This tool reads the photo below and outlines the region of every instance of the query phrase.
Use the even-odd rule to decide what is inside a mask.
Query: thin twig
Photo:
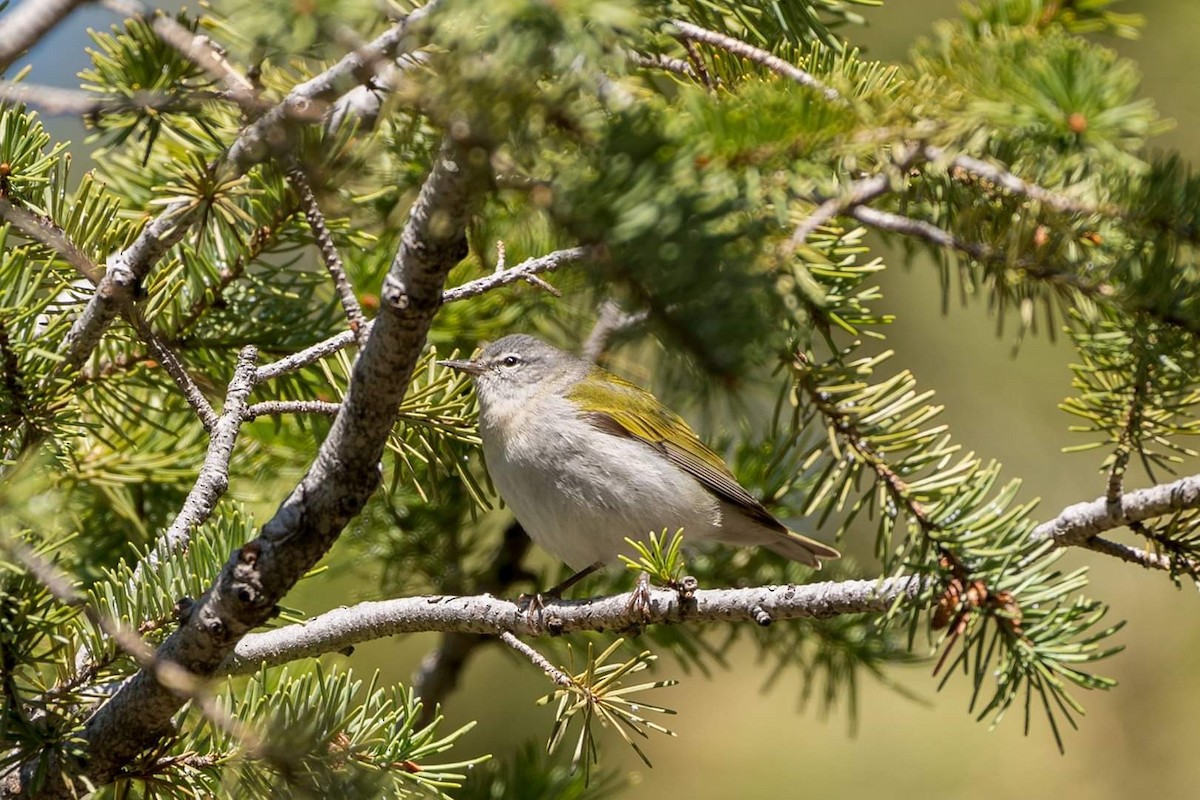
[[[519,639],[509,631],[503,631],[498,638],[506,645],[523,656],[552,679],[554,683],[565,688],[571,687],[574,683],[570,676],[556,667],[541,653]]]
[[[61,228],[48,218],[37,215],[12,203],[6,199],[0,198],[0,218],[6,221],[27,237],[49,248],[60,256],[80,274],[94,285],[101,279],[102,272],[89,256],[72,241]]]
[[[356,343],[357,337],[353,331],[344,331],[296,353],[260,367],[256,372],[255,383],[261,383],[294,371],[322,359]],[[366,328],[368,335],[374,323],[368,322]]]
[[[951,157],[949,163],[955,167],[991,182],[1011,193],[1028,197],[1059,212],[1087,215],[1125,216],[1121,210],[1110,206],[1102,207],[1087,203],[1062,193],[1053,191],[1023,179],[995,164],[965,154]],[[946,150],[929,144],[922,147],[926,160],[937,161],[946,157]]]
[[[714,89],[715,86],[693,41],[683,36],[681,40],[689,61],[700,81],[704,86],[710,90]]]
[[[979,243],[966,241],[943,229],[926,221],[864,206],[848,208],[847,213],[860,221],[875,228],[920,238],[940,247],[959,251],[981,261],[993,260],[995,253],[991,248]]]
[[[38,84],[0,80],[0,102],[29,106],[51,116],[100,115],[130,111],[143,112],[179,112],[194,109],[199,102],[207,100],[229,100],[228,93],[201,90],[173,93],[156,92],[141,90],[127,95],[99,95],[95,93]]]
[[[929,222],[865,206],[858,206],[848,210],[850,216],[876,229],[917,237],[942,248],[961,252],[978,261],[994,264],[1009,264],[1005,253],[981,243],[967,241]],[[1074,274],[1031,262],[1020,261],[1011,264],[1012,268],[1023,270],[1029,277],[1069,287],[1097,300],[1111,300],[1117,291],[1111,285],[1090,282]]]
[[[245,417],[247,398],[254,385],[255,365],[257,350],[253,345],[242,348],[226,393],[224,407],[212,427],[209,445],[199,474],[180,510],[170,526],[159,538],[145,560],[136,569],[134,579],[139,577],[144,566],[153,567],[163,559],[187,546],[194,529],[209,518],[228,486],[229,467],[237,437]]]
[[[602,304],[596,321],[581,350],[581,357],[594,363],[599,361],[608,348],[614,336],[645,321],[649,315],[648,311],[627,312],[611,299]]]
[[[146,344],[150,353],[163,367],[199,418],[205,430],[211,433],[216,425],[218,417],[208,400],[188,372],[182,361],[161,338],[156,335],[137,307],[130,303],[123,310],[123,314],[138,335]]]
[[[789,242],[789,250],[793,251],[806,241],[808,237],[820,227],[827,224],[833,219],[856,207],[869,202],[888,192],[892,182],[887,174],[880,173],[854,182],[846,192],[826,200],[797,226]]]
[[[1077,545],[1083,548],[1108,555],[1146,568],[1170,572],[1184,572],[1194,579],[1200,581],[1200,563],[1194,559],[1178,556],[1174,558],[1118,543],[1098,536],[1094,536]]]
[[[365,317],[323,214],[304,169],[294,156],[288,159],[287,175],[298,195],[311,231],[349,323],[350,331],[366,341]]]
[[[1146,394],[1151,389],[1149,380],[1150,358],[1144,353],[1138,353],[1137,363],[1132,381],[1132,389],[1129,403],[1124,413],[1121,429],[1118,436],[1108,476],[1106,496],[1111,503],[1120,503],[1124,489],[1124,479],[1129,460],[1135,447],[1134,438],[1142,423],[1143,407],[1146,401]]]
[[[808,72],[768,52],[736,38],[697,26],[682,20],[671,20],[671,25],[676,28],[684,39],[702,42],[725,50],[733,54],[758,64],[801,85],[818,90],[828,99],[838,101],[842,100],[842,96],[834,89],[827,86]]]
[[[580,246],[557,251],[540,257],[529,259],[512,267],[447,290],[443,294],[442,304],[454,302],[479,295],[496,288],[520,281],[532,283],[535,276],[558,269],[565,265],[590,258],[600,257],[600,248],[588,246]]]
[[[697,81],[699,77],[689,63],[684,60],[667,56],[662,54],[645,54],[634,51],[630,51],[627,55],[631,63],[637,66],[649,69],[661,69]]]
[[[265,416],[275,416],[287,414],[314,414],[331,417],[335,417],[342,407],[341,403],[321,401],[266,401],[253,404],[246,407],[243,413],[243,419],[248,421]]]

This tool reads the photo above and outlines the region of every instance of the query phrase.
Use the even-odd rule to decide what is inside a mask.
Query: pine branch
[[[1112,502],[1106,497],[1073,505],[1063,510],[1058,516],[1039,525],[1031,532],[1033,541],[1053,541],[1058,547],[1083,546],[1089,539],[1104,532],[1179,511],[1200,508],[1200,475],[1192,475],[1170,483],[1120,494],[1118,502]]]
[[[366,332],[364,328],[366,320],[333,239],[322,211],[303,168],[295,157],[289,159],[286,172],[288,178],[299,197],[316,244],[329,274],[348,321],[351,332],[359,336],[361,341],[365,341]]]
[[[180,54],[224,83],[228,88],[227,98],[238,104],[245,112],[253,114],[262,110],[264,106],[251,82],[229,63],[208,37],[196,35],[171,17],[161,11],[151,11],[137,0],[103,0],[105,6],[127,17],[140,17],[148,21],[155,33],[165,42],[176,49]]]
[[[963,154],[950,157],[950,164],[961,170],[991,182],[1011,193],[1027,197],[1061,213],[1088,215],[1125,216],[1127,212],[1111,207],[1098,207],[1027,181],[994,164],[968,155]],[[928,161],[938,161],[947,158],[946,149],[926,144],[921,150]]]
[[[1097,301],[1111,300],[1117,294],[1109,284],[1089,282],[1070,272],[1030,262],[1010,264],[1005,253],[994,249],[984,244],[965,240],[927,221],[860,205],[848,209],[849,215],[866,225],[881,230],[919,238],[941,248],[960,252],[982,263],[1013,266],[1022,269],[1029,277],[1049,283],[1071,288]]]
[[[9,222],[28,237],[50,248],[75,268],[80,275],[95,285],[103,280],[101,271],[86,253],[70,239],[66,232],[49,219],[37,216],[0,198],[0,218]],[[130,302],[121,301],[117,309],[148,347],[149,351],[165,369],[200,419],[206,430],[211,430],[217,417],[204,395],[187,372],[181,360],[170,348],[168,344],[155,334],[136,306]]]
[[[245,634],[270,618],[283,596],[327,552],[348,522],[359,512],[379,483],[378,464],[440,300],[446,275],[466,254],[465,228],[486,183],[488,159],[473,159],[469,151],[447,141],[410,211],[397,255],[383,285],[380,314],[356,363],[341,411],[305,477],[255,539],[233,554],[214,584],[191,608],[188,616],[160,647],[156,656],[201,676],[212,674]],[[128,680],[91,718],[78,739],[85,758],[77,777],[98,784],[108,783],[129,760],[159,739],[184,700],[143,669]],[[39,765],[31,761],[9,774],[0,790],[0,798],[28,794]],[[41,797],[68,797],[74,790],[59,778],[42,788]]]
[[[109,259],[106,271],[93,296],[70,330],[62,347],[68,366],[77,367],[84,363],[117,313],[121,302],[132,300],[145,277],[171,247],[183,238],[191,224],[203,216],[204,207],[186,198],[172,203],[144,228],[132,244]],[[242,130],[218,167],[239,175],[276,152],[271,141],[283,138],[273,135],[292,119],[313,119],[312,109],[338,92],[340,86],[349,78],[363,75],[367,65],[395,53],[407,32],[436,6],[436,0],[411,13],[365,47],[344,57],[321,74],[294,87],[282,101]]]
[[[36,44],[40,39],[86,0],[26,0],[20,6],[6,14],[3,24],[0,28],[0,72],[6,70],[22,53]]]
[[[103,275],[92,259],[67,236],[65,232],[50,219],[42,217],[15,205],[6,199],[0,197],[0,218],[7,222],[31,240],[39,242],[49,248],[61,257],[86,279],[95,285]]]
[[[219,272],[217,282],[210,290],[196,299],[184,318],[177,324],[169,336],[172,340],[181,340],[190,333],[204,315],[222,296],[233,283],[245,274],[246,268],[263,254],[276,240],[288,221],[298,209],[294,203],[287,202],[274,208],[268,221],[254,229],[248,242],[238,252],[232,264]]]
[[[125,653],[133,658],[142,670],[153,675],[158,683],[179,695],[181,699],[193,702],[206,718],[243,745],[247,752],[254,755],[261,751],[261,735],[226,712],[214,699],[205,681],[175,662],[161,658],[139,633],[87,602],[86,598],[75,589],[69,576],[23,542],[5,537],[0,539],[0,550],[6,551],[44,586],[57,601],[68,607],[80,609],[93,626],[100,630]],[[0,792],[8,786],[0,783]]]
[[[336,609],[297,625],[291,625],[245,636],[219,670],[237,675],[254,671],[261,664],[274,665],[345,649],[357,644],[396,634],[433,631],[497,635],[504,631],[527,637],[555,636],[572,632],[621,630],[630,627],[629,593],[605,597],[546,603],[542,614],[530,616],[520,604],[489,595],[409,597],[363,603]],[[886,613],[899,597],[915,598],[923,588],[921,579],[904,576],[882,579],[729,589],[696,590],[693,597],[683,601],[676,590],[650,588],[645,624],[709,624],[725,622],[755,622],[765,613],[773,620],[808,618],[824,619],[847,614]]]

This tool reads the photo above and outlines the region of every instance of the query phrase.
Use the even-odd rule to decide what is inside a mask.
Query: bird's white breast
[[[520,408],[483,409],[480,426],[486,465],[498,490],[534,541],[575,569],[614,560],[619,553],[632,553],[624,537],[645,541],[650,532],[673,531],[683,526],[688,540],[710,539],[717,533],[721,514],[717,500],[699,483],[644,442],[603,432],[581,418],[566,398],[544,394]]]

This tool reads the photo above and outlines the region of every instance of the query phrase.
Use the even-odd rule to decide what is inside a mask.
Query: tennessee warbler
[[[740,545],[761,545],[787,558],[819,569],[821,558],[838,558],[836,549],[791,532],[740,484],[718,455],[703,444],[687,423],[648,392],[595,365],[528,335],[509,335],[489,345],[474,359],[438,362],[473,376],[480,407],[479,426],[486,465],[495,485],[529,535],[540,546],[584,575],[611,561],[628,548],[624,539],[682,527],[685,539]]]

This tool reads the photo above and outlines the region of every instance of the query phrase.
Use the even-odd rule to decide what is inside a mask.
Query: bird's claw
[[[652,617],[651,598],[650,592],[651,588],[649,574],[641,572],[626,604],[626,613],[632,624],[639,627],[650,622]]]
[[[558,635],[562,630],[563,624],[561,619],[554,615],[547,617],[547,601],[556,601],[561,599],[556,592],[536,592],[532,594],[521,594],[516,601],[519,610],[523,612],[530,627],[536,631],[545,631],[553,635]]]

